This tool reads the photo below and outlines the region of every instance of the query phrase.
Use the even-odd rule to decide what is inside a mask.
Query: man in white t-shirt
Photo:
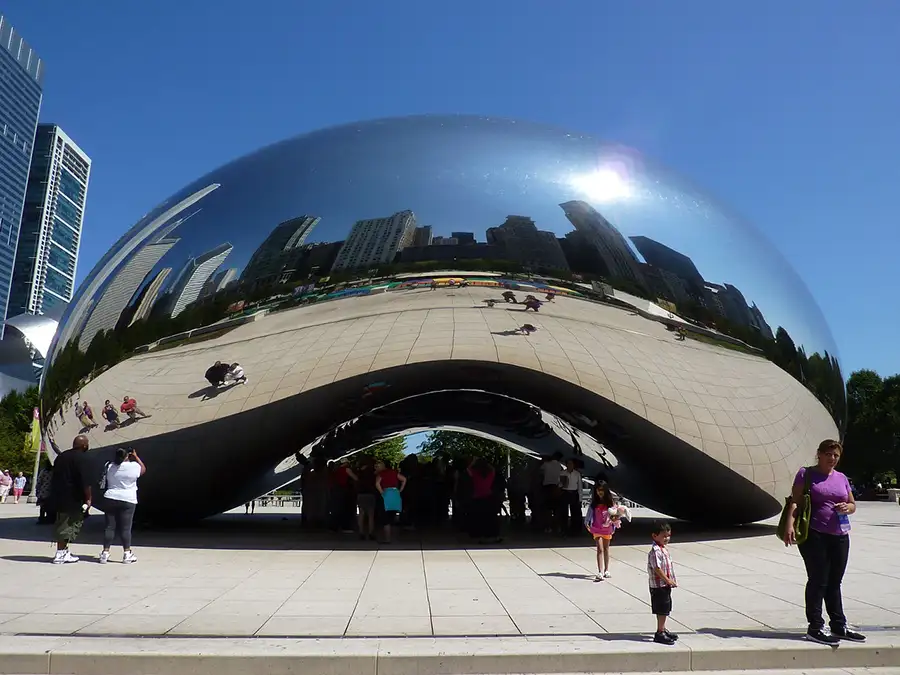
[[[137,503],[137,481],[146,471],[146,467],[134,449],[118,448],[114,461],[107,463],[105,476],[106,482],[103,507],[106,523],[103,548],[100,557],[100,564],[106,564],[109,559],[111,546],[117,532],[120,537],[124,551],[123,563],[128,564],[138,561],[131,548],[131,533],[133,518]]]
[[[560,482],[562,471],[562,454],[558,452],[551,457],[545,458],[541,466],[542,480],[543,504],[542,525],[545,532],[550,532],[558,526],[560,505]]]
[[[580,534],[582,526],[581,495],[582,489],[582,476],[578,468],[579,463],[574,459],[567,459],[566,464],[566,469],[562,472],[560,482],[562,489],[562,505],[560,519],[560,525],[568,534]]]

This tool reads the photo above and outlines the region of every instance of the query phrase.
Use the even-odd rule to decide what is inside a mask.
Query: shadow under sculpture
[[[336,457],[407,431],[465,429],[525,452],[583,457],[587,475],[602,471],[616,491],[675,517],[717,523],[748,523],[777,514],[794,472],[822,438],[840,436],[846,408],[843,380],[829,328],[804,285],[769,243],[704,196],[634,152],[580,135],[520,122],[463,116],[427,116],[373,121],[328,129],[278,143],[222,167],[182,190],[138,221],[95,266],[65,313],[42,372],[43,432],[57,449],[70,446],[74,403],[88,401],[94,410],[131,396],[148,416],[92,429],[90,459],[98,470],[120,445],[134,446],[152,469],[141,482],[141,518],[176,522],[216,514],[297,479],[301,468],[292,458],[298,452]],[[203,374],[218,360],[246,378],[207,384]],[[532,434],[535,419],[551,431]]]

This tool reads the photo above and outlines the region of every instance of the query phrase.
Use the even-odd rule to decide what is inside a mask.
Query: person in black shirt
[[[68,547],[70,542],[77,538],[92,500],[90,483],[84,473],[84,455],[90,446],[86,435],[79,435],[74,439],[72,449],[59,455],[56,460],[52,477],[51,490],[52,498],[57,510],[56,530],[57,549],[53,564],[76,563],[79,558],[71,554]]]

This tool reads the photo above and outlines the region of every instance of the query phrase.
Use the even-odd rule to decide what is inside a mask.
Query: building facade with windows
[[[91,160],[58,125],[41,123],[37,129],[9,297],[8,317],[24,313],[59,315],[71,299],[73,294],[90,176]]]
[[[412,211],[407,210],[396,213],[389,217],[356,221],[343,245],[331,271],[369,267],[391,263],[398,252],[413,244],[416,227],[416,218]]]
[[[30,164],[42,97],[44,66],[41,59],[8,22],[5,16],[0,15],[0,311],[4,320],[8,315],[8,304]],[[0,325],[0,337],[4,326]]]

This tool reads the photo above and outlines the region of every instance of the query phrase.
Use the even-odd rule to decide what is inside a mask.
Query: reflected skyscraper
[[[68,313],[67,320],[61,326],[56,338],[56,344],[60,347],[66,346],[78,331],[80,334],[79,345],[87,345],[94,336],[87,331],[87,323],[93,315],[92,309],[98,306],[97,295],[124,260],[140,247],[155,244],[191,216],[179,219],[174,225],[167,226],[166,223],[220,187],[219,183],[212,183],[182,199],[150,220],[148,215],[140,221],[124,235],[122,243],[105,254],[85,281],[80,286],[81,295],[77,298]]]
[[[606,277],[628,280],[642,287],[646,286],[638,261],[621,232],[595,209],[584,201],[574,200],[559,204],[567,218],[577,230],[585,236],[587,242],[596,249],[606,269]]]
[[[6,319],[16,253],[34,141],[41,103],[44,68],[42,60],[9,23],[4,15],[0,15],[0,134],[0,163],[4,167],[0,173],[0,317]],[[1,338],[5,324],[0,326]]]
[[[8,315],[24,313],[35,314],[59,313],[72,298],[91,166],[91,160],[59,126],[52,124],[40,124],[37,128],[11,289]]]
[[[431,246],[433,239],[432,226],[422,226],[415,229],[412,246],[420,247],[423,246]]]
[[[689,257],[659,242],[644,236],[631,236],[631,240],[646,262],[655,267],[673,274],[687,282],[692,293],[698,297],[702,295],[705,282],[702,275]]]
[[[333,267],[334,271],[380,265],[392,262],[397,252],[413,244],[416,227],[416,218],[412,211],[407,210],[396,213],[389,217],[356,221],[353,227],[338,255]]]
[[[256,250],[245,268],[241,278],[244,282],[255,283],[275,279],[283,270],[295,267],[297,258],[302,255],[302,250],[306,239],[320,221],[319,217],[303,215],[279,224]]]
[[[154,241],[146,245],[123,266],[108,285],[92,311],[81,336],[79,347],[82,351],[86,351],[98,333],[114,329],[138,288],[160,260],[180,239],[167,236],[181,224],[180,220],[171,224],[158,234]]]
[[[216,294],[224,289],[238,278],[238,270],[235,268],[229,268],[224,270],[220,270],[213,275],[204,285],[198,299],[202,299]]]
[[[189,305],[197,300],[204,285],[228,256],[233,248],[231,244],[226,242],[195,258],[190,259],[182,270],[170,293],[170,306],[169,315],[173,318],[177,316]]]
[[[524,216],[510,215],[502,225],[486,230],[487,242],[501,248],[504,258],[532,268],[544,268],[568,270],[569,266],[559,243],[553,233],[539,230],[532,219]]]
[[[157,273],[153,279],[145,288],[142,293],[134,314],[129,322],[129,326],[148,317],[154,305],[159,297],[160,292],[165,282],[172,271],[172,267],[165,267]]]

